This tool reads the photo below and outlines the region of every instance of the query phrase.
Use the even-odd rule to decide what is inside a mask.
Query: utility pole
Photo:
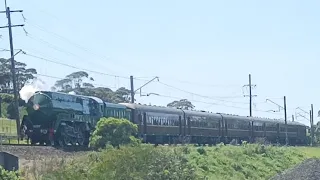
[[[294,115],[292,115],[292,122],[294,122]]]
[[[249,95],[244,95],[244,97],[250,96],[249,97],[249,112],[251,118],[252,116],[252,97],[256,97],[258,95],[252,95],[252,86],[256,87],[255,86],[257,85],[252,85],[251,80],[251,74],[249,74],[249,83],[248,85],[244,85],[243,87],[248,86],[249,88]]]
[[[313,117],[314,119],[313,114],[313,104],[311,104],[310,117],[310,121],[311,129],[310,134],[311,132],[310,136],[311,134],[311,146],[313,146],[314,138],[314,128],[313,124],[314,120]]]
[[[14,56],[13,42],[12,31],[12,27],[20,27],[24,26],[24,24],[20,25],[12,25],[11,22],[11,13],[16,12],[23,12],[23,10],[16,10],[10,11],[10,8],[6,6],[6,11],[0,11],[0,13],[6,13],[6,14],[8,21],[8,26],[4,26],[0,27],[1,28],[8,28],[9,32],[9,37],[10,47],[11,59],[10,57],[11,63],[11,70],[13,86],[14,100],[14,111],[16,122],[18,139],[18,143],[19,143],[20,131],[20,123],[19,112],[18,96],[16,80],[15,63]]]
[[[2,111],[1,112],[2,105],[2,98],[0,96],[0,117],[1,119]]]
[[[250,112],[250,117],[252,117],[252,95],[251,80],[251,74],[249,74],[249,93],[250,99],[249,97],[250,101],[249,99],[250,104],[249,102],[250,106],[249,104]]]
[[[286,100],[286,96],[284,96],[284,107],[285,121],[285,131],[286,141],[286,145],[288,145],[288,132],[287,119],[287,115]]]
[[[134,90],[133,77],[134,76],[130,76],[131,92],[131,103],[134,103],[134,98],[135,94],[139,89],[140,91],[140,96],[142,96],[141,93],[142,86],[143,87],[150,83],[156,79],[159,81],[159,77],[155,77],[140,87],[138,89]],[[146,96],[152,95],[151,94],[155,95],[159,95],[155,93],[150,93]]]
[[[134,103],[134,94],[135,96],[134,90],[133,77],[134,76],[130,76],[130,80],[131,90],[131,103]]]

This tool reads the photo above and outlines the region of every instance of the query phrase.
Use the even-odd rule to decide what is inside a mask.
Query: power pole
[[[134,103],[134,94],[135,96],[134,90],[133,77],[134,76],[130,76],[130,80],[131,90],[131,103]]]
[[[252,85],[251,80],[251,74],[249,74],[249,83],[248,85],[244,85],[243,87],[248,86],[249,88],[249,95],[244,95],[244,97],[250,96],[249,97],[249,112],[251,118],[252,116],[252,97],[256,97],[258,95],[252,95],[252,86],[256,87],[255,86],[257,85]]]
[[[0,96],[0,117],[1,119],[2,111],[1,112],[2,105],[2,98]]]
[[[311,104],[310,117],[310,121],[311,129],[310,134],[311,132],[310,136],[311,134],[311,142],[312,144],[310,145],[313,145],[314,139],[314,128],[313,124],[314,120],[313,117],[314,119],[313,114],[313,104]]]
[[[249,102],[250,106],[249,104],[250,113],[250,117],[252,117],[252,95],[251,80],[251,74],[249,74],[249,96],[250,96],[249,100],[250,104]]]
[[[284,107],[285,121],[285,131],[286,141],[286,145],[288,145],[288,132],[287,119],[287,115],[286,100],[286,96],[284,96]]]
[[[16,10],[10,11],[10,7],[6,7],[6,11],[0,11],[0,13],[6,13],[6,14],[8,21],[8,26],[6,26],[0,27],[1,28],[8,28],[9,32],[9,37],[10,47],[11,59],[10,57],[11,63],[11,70],[13,86],[14,100],[14,111],[16,122],[17,129],[18,141],[19,143],[20,131],[20,124],[19,111],[18,96],[16,80],[15,63],[14,56],[13,42],[12,31],[12,27],[20,27],[24,26],[24,24],[20,25],[12,25],[11,22],[11,13],[16,12],[23,12],[23,10]]]
[[[134,76],[130,76],[131,92],[131,103],[134,103],[134,98],[135,94],[139,89],[140,91],[140,97],[141,95],[141,91],[142,87],[143,87],[150,83],[156,79],[159,81],[159,77],[155,77],[140,87],[138,89],[134,90],[133,77]],[[148,96],[152,94],[155,95],[159,95],[155,93],[150,93],[146,96]]]

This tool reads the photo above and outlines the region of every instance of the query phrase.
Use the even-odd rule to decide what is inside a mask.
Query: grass
[[[16,125],[16,121],[15,120],[11,120],[6,118],[0,118],[0,134],[3,134],[8,136],[12,136],[17,135]]]
[[[296,147],[293,149],[297,149],[296,150],[303,153],[305,157],[310,158],[320,158],[320,148],[318,147]]]
[[[0,135],[2,139],[2,143],[17,144],[18,144],[17,135],[16,125],[16,121],[15,120],[11,120],[6,118],[0,118]],[[19,144],[27,144],[27,141],[25,140],[21,140],[20,139]]]
[[[87,153],[87,154],[66,159],[51,158],[43,159],[40,161],[29,162],[23,172],[23,175],[28,175],[28,179],[80,179],[120,179],[172,179],[176,180],[181,179],[191,180],[196,179],[203,180],[207,179],[224,180],[235,179],[239,180],[246,179],[268,179],[276,174],[297,164],[308,158],[315,156],[320,158],[320,148],[298,147],[284,147],[266,146],[254,144],[247,144],[242,146],[220,145],[209,147],[204,147],[184,146],[180,147],[168,146],[160,146],[156,148],[150,145],[142,145],[138,147],[123,146],[119,149],[110,148],[99,152]]]

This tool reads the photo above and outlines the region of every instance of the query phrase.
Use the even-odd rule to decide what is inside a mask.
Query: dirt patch
[[[314,159],[310,159],[306,160],[300,164],[279,174],[269,180],[320,180],[320,159],[318,159],[312,158]]]
[[[54,147],[46,146],[6,146],[8,145],[0,147],[0,151],[2,151],[7,152],[16,156],[19,158],[19,165],[22,169],[26,164],[30,166],[30,162],[37,161],[35,162],[47,160],[48,161],[54,159],[68,159],[81,155],[83,155],[89,151],[84,151],[78,150],[80,151],[74,151],[58,149]]]

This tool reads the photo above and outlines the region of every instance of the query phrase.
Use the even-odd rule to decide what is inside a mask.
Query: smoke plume
[[[19,92],[20,96],[20,98],[26,102],[27,103],[28,101],[36,91],[46,90],[45,82],[39,79],[36,78],[31,81],[33,82],[27,83],[23,86]]]

